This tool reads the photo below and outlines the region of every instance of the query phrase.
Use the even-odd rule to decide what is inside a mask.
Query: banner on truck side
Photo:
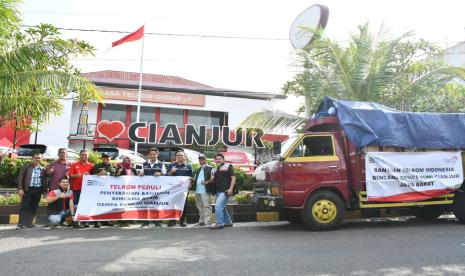
[[[463,181],[463,171],[461,154],[458,150],[457,152],[371,152],[367,153],[365,161],[366,167],[366,180],[367,200],[373,202],[394,202],[417,201],[424,200],[443,195],[457,190],[461,185]]]
[[[175,220],[181,217],[188,190],[189,182],[189,177],[181,176],[120,176],[116,177],[110,176],[106,176],[84,175],[82,189],[78,206],[74,219],[78,221],[123,220]]]

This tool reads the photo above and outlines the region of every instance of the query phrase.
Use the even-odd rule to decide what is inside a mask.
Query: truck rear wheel
[[[461,188],[455,193],[453,207],[453,212],[455,216],[461,223],[465,223],[465,193],[464,186],[461,187],[463,188]]]
[[[338,195],[333,192],[329,191],[318,191],[310,196],[304,209],[302,213],[302,219],[306,226],[313,230],[317,231],[328,230],[334,230],[338,228],[342,222],[344,218],[345,210],[344,204],[342,200]]]
[[[412,208],[412,214],[418,218],[420,219],[427,220],[432,220],[436,219],[442,215],[444,211],[444,210],[443,206],[419,206]]]
[[[282,214],[284,219],[291,223],[296,224],[301,224],[303,223],[302,218],[302,212],[301,210],[287,209],[283,209],[281,213]]]

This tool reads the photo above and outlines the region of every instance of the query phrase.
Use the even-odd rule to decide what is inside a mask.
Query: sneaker
[[[20,230],[25,228],[24,227],[22,224],[18,224],[16,227],[16,230]]]
[[[210,228],[210,229],[214,230],[219,229],[223,229],[223,225],[215,224],[215,223],[211,225]]]
[[[120,222],[120,227],[129,227],[130,226],[128,222],[122,222],[121,224]]]
[[[85,222],[82,224],[84,228],[89,228],[89,223],[87,222]]]
[[[140,228],[147,228],[149,226],[149,222],[143,222],[140,226]]]
[[[233,227],[233,224],[231,223],[229,224],[224,224],[223,227]]]
[[[187,224],[185,223],[180,223],[180,226],[183,227],[187,227]]]
[[[34,224],[28,224],[30,225],[26,225],[23,227],[30,229],[38,227]]]
[[[81,223],[77,222],[73,222],[73,225],[72,223],[73,228],[78,229],[84,228],[83,227],[83,225]]]
[[[158,222],[153,223],[155,224],[155,227],[162,227],[162,224],[161,223],[157,221]]]

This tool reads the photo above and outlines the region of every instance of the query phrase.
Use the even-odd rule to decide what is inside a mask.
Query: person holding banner
[[[103,175],[114,176],[116,173],[116,168],[110,161],[110,155],[105,152],[101,154],[102,163],[96,164],[93,168],[91,172],[92,175],[94,175],[105,176]]]
[[[83,176],[89,174],[93,170],[94,165],[88,161],[88,152],[85,148],[80,151],[80,160],[72,164],[69,171],[69,175],[71,182],[71,190],[73,191],[74,199],[74,205],[77,206],[79,202],[82,186]],[[88,223],[84,223],[83,225],[86,229],[89,227]],[[81,225],[76,223],[75,227],[79,228]]]
[[[137,172],[137,170],[132,166],[132,162],[129,156],[124,156],[123,158],[123,162],[121,163],[121,167],[117,170],[115,176],[123,176],[125,175],[130,176],[134,176],[138,175]],[[128,227],[129,225],[129,221],[122,221],[124,222],[120,222],[120,227]]]
[[[215,185],[216,193],[216,197],[215,212],[216,222],[210,226],[210,229],[221,229],[224,227],[232,227],[233,225],[229,214],[227,208],[227,204],[229,196],[233,194],[236,178],[232,164],[225,164],[224,154],[218,153],[215,156],[214,162],[219,165],[214,172],[212,177]]]
[[[144,176],[144,175],[148,175],[161,176],[166,174],[166,168],[164,164],[160,161],[158,159],[159,150],[156,148],[151,148],[148,155],[148,160],[142,164],[143,168],[143,169],[139,175]],[[141,226],[141,228],[148,227],[150,223],[150,221],[144,221]],[[156,227],[161,227],[162,225],[160,221],[153,221]]]
[[[193,177],[192,165],[188,164],[187,163],[185,153],[184,151],[180,150],[179,149],[176,153],[176,160],[175,162],[170,164],[168,168],[168,175],[173,176],[186,176]],[[181,227],[186,227],[187,225],[185,222],[187,202],[187,197],[186,195],[186,199],[181,217],[179,221]],[[175,225],[177,223],[173,220],[169,222],[168,226],[171,227]]]
[[[74,216],[75,211],[74,204],[73,199],[74,201],[73,191],[69,189],[69,181],[67,177],[65,177],[60,180],[58,189],[52,190],[48,193],[46,200],[48,204],[47,209],[47,216],[50,223],[50,228],[56,228],[65,221],[68,216]]]
[[[94,166],[91,172],[92,175],[107,176],[114,176],[116,173],[116,168],[110,161],[110,156],[108,153],[104,152],[101,156],[102,162]],[[113,226],[113,223],[110,221],[104,221],[104,222],[101,223],[108,226]],[[101,224],[100,222],[95,222],[94,227],[96,228],[100,228]]]
[[[133,166],[132,168],[132,162],[130,158],[131,157],[125,156],[123,157],[123,161],[120,168],[117,170],[115,175],[118,176],[126,175],[131,176],[138,175],[136,170]]]
[[[206,224],[210,225],[211,221],[211,195],[213,191],[214,185],[210,183],[211,181],[211,177],[212,167],[207,164],[206,159],[204,155],[199,155],[198,159],[200,165],[199,169],[195,173],[194,181],[191,189],[195,191],[195,196],[196,205],[199,211],[199,220],[196,226],[205,226]]]

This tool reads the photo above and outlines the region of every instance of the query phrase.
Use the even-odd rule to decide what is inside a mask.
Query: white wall
[[[37,141],[38,144],[42,144],[51,145],[59,147],[68,147],[68,140],[67,138],[70,131],[70,122],[71,114],[73,110],[73,101],[69,100],[61,100],[64,107],[61,115],[57,116],[51,116],[48,121],[44,124],[39,126],[40,131],[38,132]],[[35,133],[33,133],[30,138],[30,143],[34,143]]]

